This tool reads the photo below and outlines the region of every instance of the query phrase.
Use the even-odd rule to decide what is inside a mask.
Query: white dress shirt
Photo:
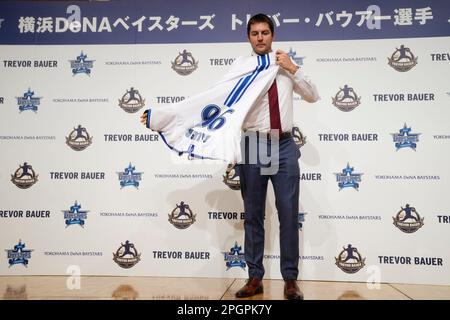
[[[295,92],[301,96],[304,100],[311,103],[319,100],[319,95],[315,85],[303,73],[300,67],[294,75],[280,67],[276,77],[278,93],[278,99],[279,103],[282,132],[291,131],[293,126],[293,92]],[[248,113],[244,121],[242,129],[245,131],[249,130],[253,131],[270,132],[270,125],[269,100],[267,92],[253,107]]]

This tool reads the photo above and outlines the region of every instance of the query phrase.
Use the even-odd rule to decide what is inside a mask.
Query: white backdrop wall
[[[227,164],[213,161],[190,161],[171,152],[157,134],[140,125],[139,117],[146,108],[186,98],[207,88],[228,70],[230,61],[241,55],[249,55],[251,48],[245,41],[245,30],[241,26],[242,41],[175,41],[171,43],[135,43],[117,44],[73,43],[35,44],[4,37],[0,49],[0,154],[0,247],[5,250],[0,262],[0,275],[63,275],[74,265],[85,275],[126,275],[188,277],[247,277],[247,267],[234,255],[236,265],[228,268],[225,259],[235,245],[243,247],[243,208],[240,192],[229,189],[222,181]],[[450,188],[450,129],[448,123],[450,113],[449,52],[450,36],[430,32],[430,36],[391,37],[375,39],[286,39],[283,35],[274,42],[273,48],[295,52],[301,66],[318,88],[322,100],[310,105],[297,98],[294,104],[295,122],[306,138],[299,161],[302,174],[300,198],[302,223],[300,229],[300,280],[369,281],[450,285],[449,208],[446,197]],[[269,186],[266,216],[265,266],[267,278],[280,279],[278,223],[272,190]],[[411,70],[401,73],[390,66],[387,61],[402,44],[419,60]],[[394,225],[394,218],[407,205],[415,208],[414,218],[423,218],[423,225],[413,232],[403,232]],[[352,86],[361,103],[350,112],[342,112],[331,101],[345,85]],[[184,230],[170,224],[168,216],[182,201],[188,205],[196,221]],[[26,189],[18,188],[10,179],[24,162],[30,164],[38,177],[37,183]],[[66,138],[78,124],[84,127],[92,139],[92,144],[82,151],[74,151],[66,143]],[[183,77],[172,69],[172,63],[185,48],[198,62],[198,69]],[[126,113],[119,105],[119,100],[133,86],[145,100],[145,107],[134,113]],[[128,239],[141,259],[129,268],[122,268],[112,257]],[[365,262],[355,273],[344,272],[336,264],[336,258],[346,259],[342,248],[350,245],[361,255],[347,263]],[[350,187],[339,189],[336,176],[348,165],[361,175],[358,189]],[[411,129],[410,134],[419,134],[416,148],[406,147],[396,149],[392,134],[397,133],[405,126]],[[130,164],[142,175],[138,186],[120,186],[119,176]],[[18,98],[29,90],[41,98],[37,110],[19,110]],[[82,51],[93,63],[90,73],[73,74],[70,61],[79,57]],[[64,214],[76,203],[81,205],[78,212],[87,211],[83,224],[66,224]],[[27,16],[19,7],[1,7],[0,16]],[[0,33],[17,28],[18,18],[10,22],[6,18]],[[35,61],[55,61],[47,67],[34,66]],[[434,5],[436,1],[427,1],[421,8]],[[253,7],[249,14],[265,10]],[[82,179],[83,173],[89,173],[90,179]],[[52,9],[53,4],[38,4]],[[13,249],[22,242],[26,247]],[[301,9],[307,1],[297,4]]]

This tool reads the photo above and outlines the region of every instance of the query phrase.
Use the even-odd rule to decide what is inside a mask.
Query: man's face
[[[250,26],[250,31],[248,37],[251,45],[255,53],[260,54],[258,55],[266,54],[272,51],[272,47],[271,47],[273,39],[273,35],[270,29],[268,24],[264,22],[255,23]]]

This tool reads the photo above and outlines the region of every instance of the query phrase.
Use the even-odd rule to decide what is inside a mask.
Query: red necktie
[[[271,129],[278,129],[280,134],[281,132],[281,124],[279,108],[278,97],[277,87],[276,80],[274,80],[274,81],[270,88],[268,92],[269,102],[270,124]]]

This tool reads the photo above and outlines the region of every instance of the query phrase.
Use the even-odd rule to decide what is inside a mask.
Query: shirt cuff
[[[291,75],[293,76],[300,79],[301,78],[303,77],[303,72],[300,66],[297,65],[298,67],[297,71],[293,74]]]

